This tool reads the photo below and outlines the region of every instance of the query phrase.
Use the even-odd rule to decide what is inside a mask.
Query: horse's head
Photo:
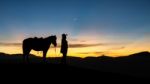
[[[54,36],[51,36],[51,41],[52,43],[56,48],[57,44],[57,40],[56,42],[57,38],[55,34]]]

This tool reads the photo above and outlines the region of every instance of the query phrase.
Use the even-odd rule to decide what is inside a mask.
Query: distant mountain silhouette
[[[112,57],[108,56],[90,57],[83,58],[77,57],[73,57],[69,56],[67,59],[69,67],[70,66],[75,66],[73,67],[83,68],[87,70],[91,70],[103,72],[117,73],[119,74],[131,76],[141,78],[150,78],[150,53],[146,51],[144,52],[136,53],[128,56]],[[22,58],[22,54],[10,54],[0,53],[0,64],[19,64],[23,63]],[[34,55],[30,54],[30,63],[33,64],[41,64],[42,60],[42,58]],[[47,60],[47,64],[55,65],[55,63],[58,67],[61,61],[61,58],[59,57],[55,57],[57,58],[48,58]]]

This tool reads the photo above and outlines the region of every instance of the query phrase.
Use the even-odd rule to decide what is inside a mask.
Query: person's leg
[[[64,53],[64,64],[68,63],[66,61],[66,53]]]
[[[63,53],[63,56],[61,62],[62,64],[66,64],[66,53]]]

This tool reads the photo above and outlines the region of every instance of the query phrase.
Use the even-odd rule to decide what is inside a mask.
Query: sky
[[[18,53],[22,53],[22,43],[23,39],[31,37],[47,37],[51,35],[57,35],[57,41],[60,46],[61,40],[61,33],[67,33],[68,35],[69,50],[68,53],[69,56],[77,56],[81,57],[94,56],[108,55],[114,57],[122,56],[127,55],[138,52],[146,51],[150,51],[150,10],[150,0],[0,0],[0,52],[10,53],[11,54]],[[54,48],[50,48],[48,52],[48,56],[61,56],[59,52],[60,48],[58,45],[56,54]],[[35,51],[31,51],[31,53],[41,56],[42,54]],[[53,45],[50,46],[53,47]]]

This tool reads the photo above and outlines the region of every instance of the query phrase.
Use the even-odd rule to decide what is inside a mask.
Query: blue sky
[[[119,33],[126,32],[135,31],[139,32],[137,28],[146,27],[142,30],[149,31],[150,28],[146,28],[147,25],[149,27],[150,19],[150,1],[148,0],[1,0],[0,3],[0,12],[1,10],[0,17],[0,28],[4,30],[2,31],[1,32],[1,37],[6,36],[5,34],[9,35],[11,30],[15,30],[14,29],[9,26],[14,26],[19,27],[16,30],[25,31],[25,33],[32,32],[36,30],[42,31],[41,30],[41,29],[45,32],[49,31],[55,34],[55,33],[60,32],[60,34],[64,27],[69,27],[68,32],[74,35],[78,34],[78,32],[86,30],[87,25],[88,26],[96,26],[93,30],[106,32],[107,33]]]
[[[89,37],[88,39],[95,37],[96,40],[100,40],[98,42],[103,41],[100,39],[104,38],[102,39],[112,42],[118,41],[127,43],[128,42],[133,42],[141,39],[148,38],[150,34],[150,1],[148,0],[0,0],[0,42],[22,42],[23,39],[32,36],[37,36],[41,37],[44,36],[48,36],[52,34],[56,34],[60,36],[63,33],[68,33],[71,39],[72,38],[81,38],[78,40],[80,40],[85,37],[85,40],[88,36]]]

